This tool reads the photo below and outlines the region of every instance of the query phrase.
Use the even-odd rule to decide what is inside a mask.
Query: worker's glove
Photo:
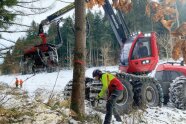
[[[96,101],[96,97],[94,97],[90,99],[90,102],[93,107],[95,107]]]
[[[90,100],[92,106],[95,107],[97,103],[98,104],[99,103],[99,99],[100,99],[99,95],[95,97],[92,97]]]
[[[91,105],[95,107],[96,105],[101,104],[104,102],[102,100],[104,99],[98,95],[95,97],[93,97],[90,99]]]
[[[98,94],[95,99],[98,100],[101,98]]]

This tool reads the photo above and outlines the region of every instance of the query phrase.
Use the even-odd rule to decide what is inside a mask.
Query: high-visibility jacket
[[[24,80],[20,79],[20,83],[22,86],[23,81]]]
[[[19,82],[19,80],[17,78],[15,82],[17,85]]]
[[[110,95],[113,91],[114,89],[119,90],[124,90],[123,84],[122,84],[120,80],[119,80],[113,75],[108,73],[104,73],[104,75],[103,73],[100,79],[100,81],[101,81],[103,85],[101,90],[99,94],[98,93],[98,97],[102,97],[105,96],[105,95],[108,90],[109,95],[108,93],[109,97]]]

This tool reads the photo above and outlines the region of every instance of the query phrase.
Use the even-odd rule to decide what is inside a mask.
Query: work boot
[[[118,115],[114,115],[115,118],[117,122],[122,122],[122,120],[120,116]]]
[[[115,120],[118,122],[122,122],[122,120],[123,119],[119,118]]]

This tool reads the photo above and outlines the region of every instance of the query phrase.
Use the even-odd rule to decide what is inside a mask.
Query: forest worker
[[[148,55],[148,50],[146,46],[144,46],[142,42],[139,42],[139,51],[138,49],[139,58],[147,57]]]
[[[95,69],[97,70],[94,70],[92,74],[94,79],[97,80],[101,81],[101,82],[103,85],[101,90],[96,99],[98,100],[99,99],[104,97],[107,91],[108,93],[108,97],[106,107],[106,113],[105,117],[104,124],[110,124],[112,119],[112,114],[113,112],[115,119],[116,117],[116,121],[121,122],[122,122],[121,118],[115,107],[116,102],[118,98],[123,92],[124,88],[122,83],[113,75],[109,73],[102,73],[99,69]]]
[[[17,77],[15,82],[16,88],[17,88],[19,84],[19,81]]]
[[[20,82],[20,88],[22,88],[23,80],[21,78],[19,84]]]

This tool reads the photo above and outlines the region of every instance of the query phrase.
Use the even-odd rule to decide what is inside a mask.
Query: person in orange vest
[[[21,78],[19,84],[20,82],[20,88],[22,88],[23,80]]]
[[[17,88],[19,84],[19,81],[17,77],[15,82],[16,88]]]

